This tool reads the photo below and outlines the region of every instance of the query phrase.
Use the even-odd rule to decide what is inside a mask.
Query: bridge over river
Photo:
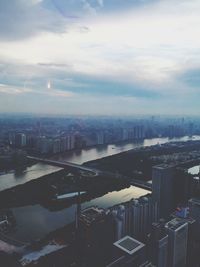
[[[101,175],[105,175],[109,177],[119,179],[119,178],[123,178],[130,181],[133,186],[139,187],[143,189],[151,191],[152,189],[151,184],[148,183],[144,181],[139,180],[132,178],[127,177],[122,175],[117,175],[111,172],[105,171],[103,171],[89,167],[65,161],[59,161],[42,158],[31,156],[26,157],[31,160],[32,160],[59,167],[66,169],[71,169],[89,172],[96,176]]]

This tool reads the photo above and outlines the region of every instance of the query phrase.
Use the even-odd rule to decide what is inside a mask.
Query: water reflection
[[[76,204],[60,211],[51,211],[39,205],[29,206],[16,208],[12,209],[17,223],[16,232],[9,235],[21,241],[26,242],[44,237],[45,235],[54,230],[72,222],[75,220]],[[99,197],[81,204],[82,208],[85,208],[91,206],[96,205],[100,207],[107,208],[120,203],[128,201],[133,198],[137,198],[150,192],[149,191],[132,186],[131,187],[117,191],[112,192],[108,193],[101,197]]]
[[[79,150],[67,152],[54,158],[58,160],[63,160],[79,164],[83,164],[85,162],[116,154],[121,152],[130,150],[137,147],[145,147],[168,142],[179,141],[196,140],[200,140],[200,136],[192,136],[194,137],[185,136],[185,137],[169,139],[170,138],[160,138],[146,139],[142,141],[138,142],[112,144]],[[27,168],[24,172],[20,173],[8,173],[0,176],[0,191],[26,182],[31,180],[56,171],[60,169],[60,168],[39,163]]]
[[[188,173],[193,174],[191,175],[195,175],[199,174],[200,170],[200,166],[198,165],[196,166],[195,166],[191,168],[188,169]]]
[[[76,205],[73,205],[61,211],[54,211],[52,212],[39,205],[23,207],[13,209],[14,214],[17,222],[17,228],[16,232],[12,234],[13,237],[26,242],[40,238],[41,238],[51,231],[61,227],[73,221],[75,217]],[[115,154],[141,146],[149,146],[157,144],[161,144],[174,141],[200,140],[200,136],[196,136],[192,138],[186,136],[186,137],[170,139],[168,138],[162,138],[146,139],[142,142],[136,142],[125,144],[116,144],[87,149],[66,153],[63,155],[56,158],[59,159],[69,161],[80,164],[87,161]],[[55,167],[39,163],[25,169],[27,170],[20,175],[22,176],[11,173],[0,176],[0,180],[1,190],[9,187],[35,179],[43,175],[51,173],[60,169]],[[132,186],[131,187],[118,191],[111,192],[103,196],[84,203],[82,204],[82,208],[94,205],[106,208],[129,200],[132,198],[137,198],[148,193],[148,191]]]

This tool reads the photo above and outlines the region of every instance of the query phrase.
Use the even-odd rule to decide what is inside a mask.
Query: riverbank
[[[15,205],[12,208],[12,203],[10,206],[16,219],[17,226],[15,232],[10,236],[25,242],[42,238],[49,233],[64,226],[73,222],[75,218],[77,204],[76,199],[68,202],[57,205],[52,205],[50,202],[46,201],[42,198],[43,190],[46,190],[45,182],[45,177],[43,187],[39,182],[37,187],[34,184],[34,201],[30,201],[29,194],[25,193],[29,199],[25,202],[22,198],[21,202],[17,207],[15,202],[17,198],[13,198],[12,201]],[[132,198],[137,198],[148,193],[148,191],[133,186],[129,187],[126,186],[117,188],[113,186],[113,182],[109,189],[106,185],[104,190],[100,191],[99,183],[96,183],[96,192],[91,190],[90,194],[80,202],[83,209],[84,208],[95,205],[106,208],[123,202],[128,201]],[[43,180],[43,175],[38,179],[37,173],[49,172],[50,170],[56,172],[61,169],[47,165],[41,164],[36,164],[27,172],[22,176],[15,177],[12,178],[15,185],[19,183],[21,184],[21,188],[25,188],[25,190],[33,190],[30,182],[30,189],[26,189],[23,184],[25,180],[29,182],[34,181],[36,185],[38,181]],[[127,144],[126,146],[118,147],[118,151],[125,149],[129,150],[136,144]],[[126,156],[130,154],[135,153],[138,151],[146,151],[146,149],[140,149],[136,148],[136,150],[132,150],[125,153]],[[121,154],[118,154],[119,158],[117,164],[115,162],[115,168],[121,168]],[[0,203],[6,203],[7,199],[10,199],[12,190],[10,191]],[[127,163],[130,167],[134,162],[134,157]],[[100,157],[96,150],[92,152],[93,156]],[[57,181],[62,180],[62,177],[58,178],[52,172],[52,177],[55,177]],[[132,177],[136,177],[142,175],[139,173],[132,173]],[[82,162],[80,154],[76,160]],[[147,175],[146,179],[150,180],[152,177]],[[158,140],[154,140],[153,143],[157,143]],[[148,140],[148,145],[150,145],[150,141]],[[0,183],[2,181],[0,175]],[[160,147],[158,144],[156,147]],[[151,146],[150,150],[153,150]],[[117,152],[113,149],[111,150]],[[89,153],[91,153],[90,149]]]
[[[146,181],[151,180],[152,172],[152,166],[157,165],[163,163],[178,165],[189,168],[200,162],[200,153],[196,152],[200,150],[200,141],[198,140],[192,141],[180,142],[171,142],[162,144],[158,144],[150,147],[145,147],[133,149],[128,151],[122,152],[116,155],[113,155],[96,160],[90,161],[83,164],[86,166],[104,171],[114,172],[120,174],[142,180]],[[167,155],[170,155],[168,162],[167,159]],[[176,157],[172,157],[172,153],[176,155]],[[187,154],[189,155],[187,158]]]
[[[187,136],[183,136],[185,137],[171,139],[167,138],[161,138],[145,139],[139,142],[135,142],[118,144],[102,145],[103,146],[79,150],[67,152],[63,154],[54,156],[54,159],[57,160],[66,161],[78,164],[82,164],[89,161],[100,159],[105,157],[110,156],[134,149],[140,147],[149,147],[154,145],[159,144],[167,143],[175,141],[200,140],[200,136],[195,136],[191,137]],[[0,191],[19,185],[38,178],[51,173],[56,172],[61,169],[60,168],[41,163],[37,163],[22,170],[14,171],[1,175],[0,176]]]

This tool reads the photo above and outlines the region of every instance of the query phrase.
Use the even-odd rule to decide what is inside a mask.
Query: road
[[[48,159],[35,157],[31,156],[27,156],[28,159],[33,160],[44,163],[54,166],[60,167],[66,169],[67,168],[77,169],[81,171],[85,171],[93,173],[95,176],[100,174],[101,172],[101,171],[91,168],[74,163],[69,162],[65,161],[60,161],[50,160]]]

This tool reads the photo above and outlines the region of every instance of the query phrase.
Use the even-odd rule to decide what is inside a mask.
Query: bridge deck
[[[29,156],[26,158],[37,161],[51,165],[63,168],[72,168],[84,171],[91,172],[95,175],[103,174],[111,177],[115,177],[114,176],[119,178],[118,174],[117,177],[114,173],[103,171],[102,171],[88,167],[74,163],[65,161],[59,161],[41,158],[32,156]],[[135,179],[131,179],[131,185],[145,189],[151,191],[152,189],[151,184],[150,184],[146,182]],[[121,175],[120,177],[126,179],[130,180],[130,178]]]
[[[99,171],[95,169],[84,166],[78,164],[65,161],[60,161],[52,160],[41,158],[31,156],[27,156],[28,159],[34,160],[51,165],[63,168],[66,169],[64,168],[69,168],[69,167],[77,169],[84,171],[92,172],[93,173],[96,175],[100,172]]]

